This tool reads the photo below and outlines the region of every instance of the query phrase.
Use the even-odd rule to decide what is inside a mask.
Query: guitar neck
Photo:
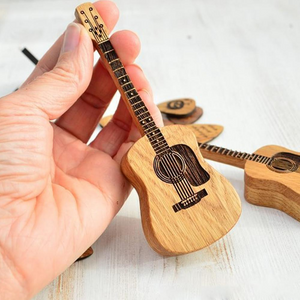
[[[253,153],[249,154],[244,152],[235,151],[220,147],[204,143],[199,143],[199,148],[204,158],[205,158],[222,163],[234,166],[240,168],[244,169],[247,160],[269,165],[272,158]]]
[[[146,135],[148,138],[156,154],[160,154],[169,149],[169,147],[161,132],[155,123],[153,119],[138,92],[134,86],[124,67],[110,41],[107,28],[103,20],[91,3],[86,3],[76,7],[75,16],[87,30],[105,66],[110,74],[128,109],[136,126],[142,135]]]

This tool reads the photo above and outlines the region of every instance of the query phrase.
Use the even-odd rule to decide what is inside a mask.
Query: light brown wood
[[[277,209],[283,211],[300,222],[300,153],[288,149],[280,146],[271,145],[262,147],[252,154],[230,150],[216,146],[205,144],[199,144],[202,155],[208,159],[245,169],[245,184],[244,188],[245,192],[245,198],[248,202],[253,204]]]
[[[181,125],[191,124],[195,122],[203,115],[203,111],[202,108],[198,107],[196,107],[193,112],[188,115],[184,116],[180,116],[180,117],[176,115],[167,115],[167,118],[172,122],[175,124],[183,124]]]
[[[225,235],[236,224],[241,212],[240,199],[230,183],[206,163],[201,156],[196,139],[192,131],[182,126],[171,125],[161,129],[157,127],[142,99],[133,85],[123,65],[109,40],[108,34],[101,17],[91,3],[86,3],[76,8],[76,16],[88,31],[94,44],[120,93],[136,125],[144,137],[135,143],[121,162],[122,171],[136,189],[140,198],[142,222],[145,235],[150,245],[154,250],[163,255],[176,255],[196,251],[211,244]]]
[[[184,125],[193,132],[196,138],[198,143],[206,143],[212,140],[218,136],[223,132],[224,127],[220,125],[212,124],[191,124],[187,125]]]
[[[187,124],[189,125],[184,125],[188,128],[193,131],[198,143],[206,143],[212,140],[221,134],[224,128],[223,126],[214,124]],[[112,114],[101,119],[99,123],[102,128],[105,127],[112,117]],[[171,122],[164,126],[171,125],[175,125]]]
[[[247,161],[245,165],[245,197],[248,202],[256,205],[274,208],[283,211],[300,222],[300,176],[299,172],[290,172],[288,173],[276,172],[272,170],[265,165],[252,161]],[[271,145],[263,147],[254,152],[258,154],[270,157],[277,153],[282,152],[294,153],[300,157],[300,153],[278,146]],[[299,171],[298,167],[297,171]]]
[[[203,167],[211,174],[210,180],[197,189],[206,189],[208,193],[199,203],[185,210],[175,213],[171,206],[177,201],[178,197],[174,187],[159,180],[153,172],[153,161],[155,154],[149,143],[145,137],[136,142],[128,152],[125,158],[122,162],[122,170],[130,180],[138,192],[140,201],[143,229],[148,242],[154,250],[163,255],[175,255],[193,252],[209,245],[221,238],[236,224],[241,212],[241,207],[239,198],[235,190],[229,182],[204,161],[198,149],[197,143],[192,132],[184,126],[177,125],[173,125],[162,128],[162,132],[168,141],[170,146],[174,144],[181,143],[189,145],[196,154],[198,159]]]
[[[99,125],[103,128],[107,125],[112,118],[112,115],[109,115],[104,117],[99,121]]]
[[[243,159],[234,155],[228,155],[228,153],[233,154],[238,153],[238,152],[212,145],[205,145],[201,144],[207,142],[201,142],[199,139],[198,141],[201,153],[203,157],[217,162],[223,163],[237,167],[242,168],[244,168],[247,159]],[[221,149],[227,150],[226,154],[225,154],[221,151],[218,150]],[[208,146],[210,147],[205,147]]]
[[[161,112],[167,114],[174,116],[172,117],[181,116],[186,116],[190,114],[194,111],[196,107],[196,103],[194,99],[188,98],[181,98],[177,99],[166,101],[157,105]]]
[[[80,5],[76,8],[75,13],[76,18],[87,30],[96,50],[97,50],[106,68],[119,91],[132,117],[133,121],[141,134],[143,135],[145,134],[143,128],[137,119],[135,114],[128,99],[129,97],[126,92],[121,86],[119,80],[121,76],[115,74],[111,64],[113,61],[118,63],[120,66],[115,70],[122,71],[125,75],[126,72],[122,63],[119,59],[112,46],[109,39],[109,33],[107,28],[103,20],[92,3],[88,2]],[[105,53],[104,54],[103,49],[100,48],[106,43],[112,48]],[[110,55],[113,54],[113,58],[109,59],[106,55]],[[127,82],[131,83],[131,79],[127,76]]]

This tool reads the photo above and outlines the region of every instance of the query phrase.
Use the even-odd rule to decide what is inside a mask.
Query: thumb
[[[83,26],[76,23],[71,23],[66,29],[60,54],[57,63],[51,71],[44,73],[28,84],[20,88],[15,94],[19,94],[22,102],[22,107],[35,109],[37,108],[47,114],[50,119],[55,119],[62,115],[80,96],[86,89],[91,79],[93,67],[93,47],[92,42]]]

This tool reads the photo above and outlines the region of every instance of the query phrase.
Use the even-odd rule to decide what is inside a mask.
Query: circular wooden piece
[[[203,114],[203,109],[199,107],[196,107],[192,113],[190,115],[183,117],[176,116],[176,117],[168,115],[167,116],[168,120],[174,123],[175,124],[183,124],[181,125],[191,124],[198,120]]]
[[[186,116],[190,114],[194,111],[196,107],[196,103],[194,99],[188,98],[181,98],[179,99],[171,100],[161,103],[157,105],[159,109],[162,113],[169,114],[175,116]]]

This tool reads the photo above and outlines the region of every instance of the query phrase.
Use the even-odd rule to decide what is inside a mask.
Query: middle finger
[[[100,119],[104,113],[112,98],[116,91],[116,87],[110,75],[100,59],[94,69],[94,70],[90,85],[85,92],[74,104],[69,110],[56,121],[57,125],[75,136],[82,141],[86,143],[94,131]],[[111,36],[110,40],[124,66],[132,64],[136,58],[140,50],[140,43],[138,37],[133,32],[127,31],[120,31]]]

